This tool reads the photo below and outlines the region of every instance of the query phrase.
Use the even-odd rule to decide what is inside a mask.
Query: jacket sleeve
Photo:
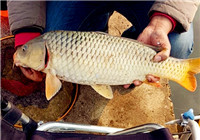
[[[176,20],[177,21],[177,25],[176,26],[175,31],[179,32],[183,32],[188,30],[192,21],[193,21],[194,17],[200,3],[200,1],[198,0],[192,0],[188,1],[182,0],[177,1],[175,0],[165,0],[161,1],[159,0],[157,1],[156,1],[150,10],[149,15],[150,16],[156,11],[164,13],[170,16]]]
[[[9,16],[9,20],[10,28],[12,32],[14,35],[20,32],[43,32],[44,28],[45,28],[46,16],[46,2],[44,1],[18,1],[8,0],[7,3],[8,10]]]

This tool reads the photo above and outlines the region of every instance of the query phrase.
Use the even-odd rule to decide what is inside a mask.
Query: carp
[[[159,77],[168,79],[176,82],[191,92],[195,91],[196,87],[196,79],[194,75],[200,72],[200,58],[188,59],[179,59],[171,57],[168,58],[164,61],[158,63],[153,61],[153,58],[160,49],[156,47],[144,44],[132,39],[112,36],[104,33],[94,32],[61,31],[50,31],[28,42],[17,49],[14,55],[14,64],[17,66],[27,67],[39,71],[46,73],[45,89],[46,97],[49,100],[59,91],[62,85],[61,80],[84,85],[91,85],[94,90],[103,96],[109,99],[113,99],[113,93],[110,85],[123,85],[132,83],[135,80],[146,81],[146,75],[149,74]]]

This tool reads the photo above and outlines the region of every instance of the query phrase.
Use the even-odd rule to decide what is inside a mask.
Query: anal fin
[[[108,99],[112,99],[113,97],[113,93],[112,88],[108,85],[91,85],[92,88],[98,93],[104,97]]]

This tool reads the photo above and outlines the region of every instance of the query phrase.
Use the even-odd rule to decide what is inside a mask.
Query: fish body
[[[196,80],[193,74],[200,73],[200,58],[183,60],[170,57],[164,61],[157,63],[153,62],[153,58],[159,50],[155,47],[140,43],[134,40],[125,38],[111,36],[103,33],[93,32],[58,31],[53,31],[44,34],[32,40],[16,51],[14,58],[14,64],[31,68],[38,71],[41,71],[47,74],[46,79],[46,91],[53,95],[60,89],[61,85],[60,80],[86,85],[90,85],[98,92],[102,95],[108,98],[112,98],[112,91],[109,85],[123,85],[132,83],[135,80],[145,81],[147,73],[160,77],[172,80],[180,84],[188,90],[193,91],[196,89]],[[54,89],[48,89],[49,84],[58,86]],[[51,81],[56,81],[56,83],[52,83]]]

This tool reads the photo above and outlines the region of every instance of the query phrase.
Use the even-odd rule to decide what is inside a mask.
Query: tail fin
[[[182,80],[178,82],[178,83],[184,87],[188,90],[192,92],[194,92],[196,90],[197,84],[196,80],[195,75],[196,74],[200,73],[200,58],[197,58],[193,59],[189,59],[185,61],[189,63],[189,67],[188,70],[185,75],[182,79]]]

